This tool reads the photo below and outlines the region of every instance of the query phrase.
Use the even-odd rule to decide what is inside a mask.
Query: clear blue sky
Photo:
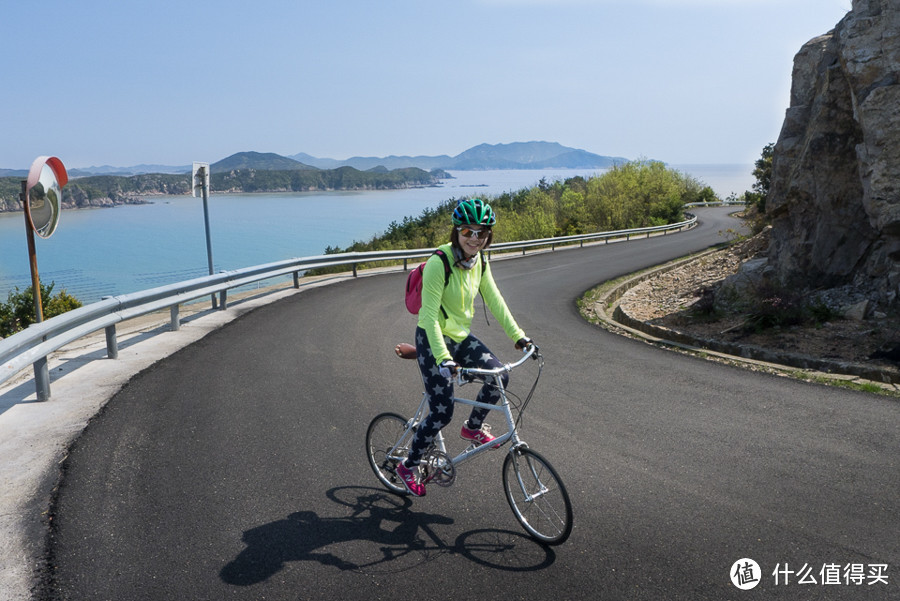
[[[788,105],[793,57],[805,42],[832,29],[851,7],[851,0],[319,0],[190,0],[50,0],[36,2],[6,1],[0,20],[0,52],[6,85],[0,97],[0,168],[26,169],[37,155],[56,155],[70,168],[98,165],[130,166],[142,163],[181,165],[196,161],[214,162],[236,152],[251,150],[289,155],[304,152],[320,157],[457,154],[476,144],[539,140],[551,141],[605,155],[657,159],[672,163],[751,163],[765,144],[776,140]]]

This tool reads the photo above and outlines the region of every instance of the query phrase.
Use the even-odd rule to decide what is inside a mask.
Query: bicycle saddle
[[[406,343],[400,343],[396,345],[394,350],[398,357],[405,359],[416,359],[417,355],[416,349],[413,345]]]

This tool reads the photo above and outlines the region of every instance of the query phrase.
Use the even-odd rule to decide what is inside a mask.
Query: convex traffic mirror
[[[39,157],[32,165],[26,183],[26,200],[24,209],[34,231],[42,238],[50,238],[57,226],[61,209],[61,188],[67,184],[67,173],[61,161],[55,157]]]

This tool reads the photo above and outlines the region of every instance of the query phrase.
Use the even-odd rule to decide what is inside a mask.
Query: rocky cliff
[[[850,11],[831,32],[808,42],[795,57],[790,104],[773,156],[772,181],[766,207],[773,219],[772,238],[768,254],[769,270],[782,285],[811,289],[846,287],[865,295],[875,309],[897,311],[900,305],[900,112],[900,0],[854,0]]]

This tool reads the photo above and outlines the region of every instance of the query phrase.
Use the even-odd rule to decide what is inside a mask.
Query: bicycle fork
[[[530,458],[526,456],[525,461],[535,481],[539,486],[539,490],[533,493],[529,491],[521,475],[519,462],[514,462],[516,477],[519,486],[523,493],[525,502],[530,503],[538,499],[547,494],[549,490],[544,484],[536,470],[533,463]],[[510,452],[515,453],[515,448]]]

